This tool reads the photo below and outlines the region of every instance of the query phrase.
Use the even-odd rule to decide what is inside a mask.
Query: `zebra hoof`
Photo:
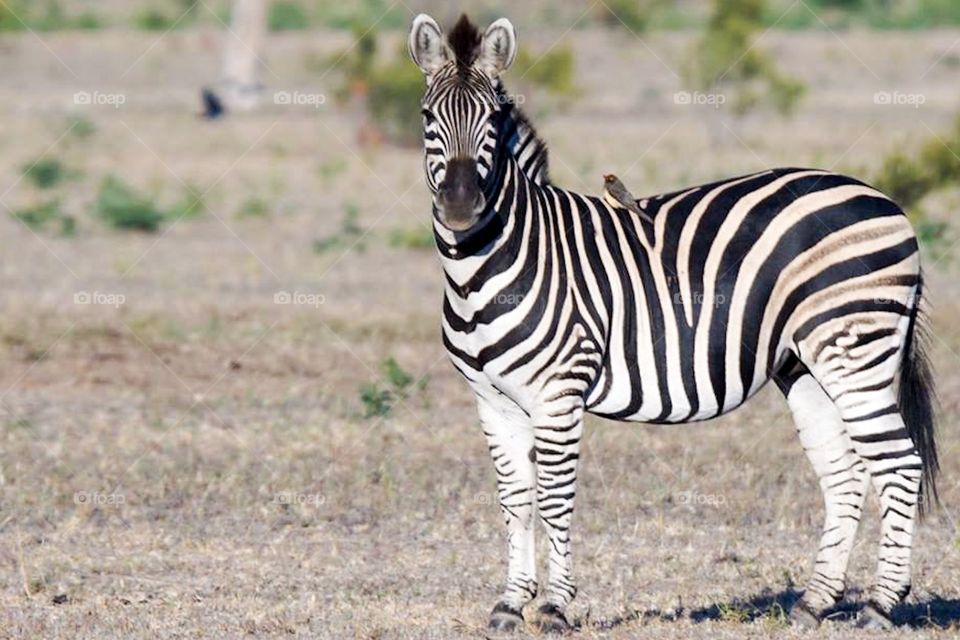
[[[872,603],[868,603],[861,612],[856,623],[856,627],[860,629],[871,630],[889,630],[894,627],[893,623],[889,616]]]
[[[488,630],[496,632],[514,632],[523,622],[522,613],[518,610],[503,602],[499,602],[494,608],[491,613],[488,625]]]
[[[553,604],[548,603],[541,606],[538,611],[539,615],[539,629],[541,633],[558,634],[570,633],[574,629],[567,620],[564,614],[560,608]]]
[[[820,624],[820,619],[817,613],[806,603],[800,599],[791,609],[789,615],[789,619],[792,626],[803,629],[817,629]]]

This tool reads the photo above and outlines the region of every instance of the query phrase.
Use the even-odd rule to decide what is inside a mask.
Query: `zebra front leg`
[[[504,399],[495,406],[483,398],[478,398],[478,408],[482,425],[497,475],[498,501],[507,526],[509,554],[508,572],[505,590],[490,615],[489,628],[496,631],[512,631],[523,622],[522,608],[537,595],[535,543],[534,503],[536,482],[534,458],[534,433],[529,420],[521,410]]]
[[[564,613],[566,607],[577,593],[572,569],[572,556],[570,548],[570,530],[575,498],[577,469],[582,431],[583,406],[580,397],[557,394],[544,409],[533,417],[536,447],[537,491],[538,510],[550,542],[549,553],[549,577],[546,594],[546,601],[539,609],[541,630],[549,632],[565,632],[572,629]]]

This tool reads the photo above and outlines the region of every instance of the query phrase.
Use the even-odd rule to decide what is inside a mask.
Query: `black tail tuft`
[[[909,323],[901,366],[899,390],[899,408],[907,430],[919,454],[923,464],[920,501],[918,506],[920,518],[938,503],[936,480],[939,470],[939,463],[935,437],[935,424],[938,405],[932,370],[926,352],[928,333],[924,314],[920,308],[922,279],[917,284],[916,298]]]

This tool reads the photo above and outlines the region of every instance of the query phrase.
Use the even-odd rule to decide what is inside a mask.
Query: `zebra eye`
[[[430,111],[426,109],[422,109],[421,113],[423,117],[425,126],[430,126],[435,123],[436,119]]]

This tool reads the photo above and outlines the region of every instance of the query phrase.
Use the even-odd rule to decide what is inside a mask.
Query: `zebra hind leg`
[[[934,496],[937,455],[933,434],[932,385],[922,352],[922,342],[914,345],[914,317],[859,326],[857,322],[846,322],[844,330],[827,338],[828,327],[807,343],[813,349],[801,351],[820,355],[805,363],[836,406],[856,455],[865,465],[879,502],[881,521],[876,576],[868,600],[859,621],[860,626],[871,628],[891,628],[891,610],[908,595],[911,585],[911,554],[922,483]],[[900,377],[900,397],[894,380],[898,370]]]
[[[818,626],[822,615],[842,598],[845,587],[846,569],[857,531],[868,483],[868,475],[864,463],[856,454],[852,443],[845,431],[841,417],[835,405],[804,365],[794,360],[777,379],[793,414],[801,444],[818,477],[824,498],[825,516],[819,548],[812,573],[802,598],[791,610],[790,617],[793,625],[810,628]]]

